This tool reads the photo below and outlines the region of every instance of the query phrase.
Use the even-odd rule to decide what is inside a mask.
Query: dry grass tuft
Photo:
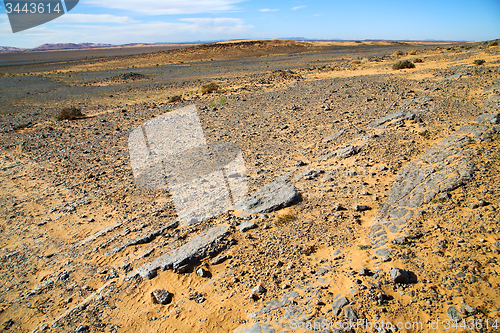
[[[179,101],[183,100],[181,99],[183,98],[179,95],[177,95],[170,97],[167,101],[167,103],[171,103]]]
[[[73,120],[85,117],[83,113],[82,113],[80,108],[77,108],[73,106],[74,107],[66,107],[62,109],[59,113],[57,117],[57,120]]]
[[[201,85],[200,90],[202,94],[211,93],[216,91],[220,88],[219,87],[216,83],[211,82],[211,83]]]
[[[278,226],[290,223],[295,220],[295,216],[292,214],[284,214],[282,215],[278,215],[275,219],[275,224]]]
[[[392,68],[395,70],[398,70],[408,68],[415,68],[415,66],[411,61],[407,60],[404,60],[400,61],[396,62],[398,63],[393,64]]]

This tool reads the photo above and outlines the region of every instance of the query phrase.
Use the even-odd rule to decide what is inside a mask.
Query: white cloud
[[[66,23],[59,25],[57,20],[19,33],[2,35],[3,43],[7,46],[33,47],[46,43],[81,43],[86,42],[115,44],[169,42],[185,42],[203,40],[230,39],[247,38],[251,33],[252,25],[246,25],[243,20],[236,18],[186,18],[173,22],[137,22],[121,25],[106,25],[99,22],[94,24],[78,23],[70,26]]]
[[[265,8],[263,9],[259,9],[260,12],[274,12],[280,10],[278,9],[271,9]]]
[[[59,23],[115,23],[120,24],[137,22],[126,16],[118,16],[107,14],[75,14],[69,13],[65,15],[60,17],[54,22]]]
[[[180,21],[193,23],[186,28],[194,33],[208,33],[212,34],[214,33],[218,35],[242,33],[242,32],[247,31],[254,27],[251,25],[244,25],[244,23],[241,19],[235,18],[183,18],[185,19],[180,19]]]
[[[91,5],[108,8],[126,10],[151,15],[180,14],[210,13],[236,10],[235,4],[246,0],[194,0],[190,1],[182,0],[143,0],[139,1],[135,0],[84,0],[83,2]]]
[[[302,6],[297,6],[292,8],[292,10],[296,10],[301,9],[307,7],[304,5],[300,5]]]

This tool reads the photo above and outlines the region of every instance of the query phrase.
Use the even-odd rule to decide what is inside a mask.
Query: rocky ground
[[[500,48],[492,43],[457,43],[444,47],[420,44],[360,46],[359,53],[346,55],[316,45],[296,44],[287,54],[285,46],[271,42],[266,49],[279,48],[262,58],[262,43],[235,44],[234,60],[217,63],[218,71],[209,72],[212,57],[231,50],[231,46],[184,49],[170,59],[179,67],[181,55],[193,54],[192,71],[182,68],[167,80],[162,74],[142,71],[136,57],[116,59],[88,64],[49,65],[39,71],[2,68],[6,82],[23,80],[23,87],[2,85],[0,187],[0,330],[16,332],[295,332],[318,331],[332,332],[500,331],[499,271],[500,235],[499,195],[500,173]],[[178,223],[173,200],[168,191],[140,189],[135,184],[129,158],[128,138],[132,130],[157,116],[194,103],[208,144],[231,141],[242,149],[250,195],[230,211],[189,227]],[[54,119],[61,107],[79,105],[86,117],[71,121]],[[420,58],[415,69],[392,70],[395,61]],[[214,81],[221,87],[216,93],[200,94],[200,84]],[[163,54],[144,56],[148,64],[167,62]],[[235,66],[251,62],[252,71],[231,71]],[[257,48],[248,54],[261,58],[244,58],[241,48]],[[180,100],[166,103],[171,96],[181,96]],[[485,59],[485,64],[475,65],[476,59]]]

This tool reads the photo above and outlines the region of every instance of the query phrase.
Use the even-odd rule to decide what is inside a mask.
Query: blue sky
[[[390,0],[312,1],[294,0],[290,1],[272,0],[141,0],[80,0],[79,4],[69,13],[43,25],[16,34],[12,33],[4,5],[0,3],[0,46],[33,47],[46,43],[80,43],[85,42],[119,44],[132,43],[181,42],[251,38],[275,38],[302,37],[314,39],[349,39],[353,40],[374,39],[407,40],[486,40],[500,38],[500,0],[480,0],[476,1],[450,0],[394,1]]]

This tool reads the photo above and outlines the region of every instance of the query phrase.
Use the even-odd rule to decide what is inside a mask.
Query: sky
[[[0,2],[0,46],[31,48],[47,43],[101,43],[116,44],[139,43],[171,43],[239,39],[272,38],[344,39],[351,40],[377,39],[396,40],[488,40],[500,38],[500,0],[417,0],[413,1],[373,0],[330,1],[300,0],[142,0],[80,0],[77,6],[68,13],[48,23],[17,33],[12,32],[4,4]]]

